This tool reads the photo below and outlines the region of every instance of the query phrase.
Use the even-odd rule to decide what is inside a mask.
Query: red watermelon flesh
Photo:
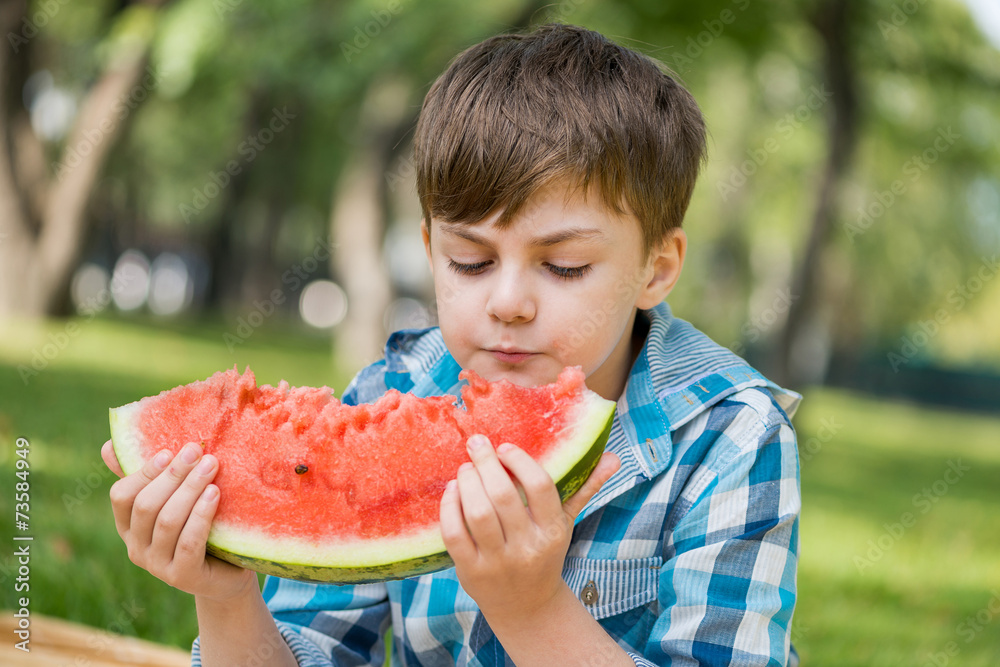
[[[447,481],[456,477],[458,467],[469,458],[464,445],[471,434],[482,433],[495,445],[510,441],[527,451],[551,473],[565,498],[580,486],[601,455],[615,406],[587,389],[580,368],[566,368],[554,384],[526,389],[505,381],[490,383],[468,370],[459,375],[469,383],[462,389],[463,410],[452,396],[421,398],[391,390],[372,405],[344,406],[328,387],[257,386],[252,372],[232,370],[111,410],[112,440],[124,471],[131,474],[164,448],[176,453],[187,442],[203,443],[204,451],[218,457],[219,506],[209,541],[210,553],[256,570],[293,578],[329,581],[366,581],[405,576],[448,566],[438,525],[440,499]]]

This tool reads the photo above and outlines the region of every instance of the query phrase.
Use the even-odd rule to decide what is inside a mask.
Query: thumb
[[[605,452],[590,475],[578,491],[568,498],[563,505],[564,510],[571,520],[574,520],[587,503],[600,489],[603,485],[620,467],[621,463],[619,458],[613,452]]]
[[[114,451],[112,441],[108,440],[102,447],[101,452],[102,458],[109,469],[113,472],[120,478],[124,476],[124,473],[121,467]]]

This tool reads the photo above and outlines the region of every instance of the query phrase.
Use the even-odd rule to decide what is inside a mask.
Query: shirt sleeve
[[[753,408],[745,407],[721,430],[710,422],[698,437],[707,441],[693,448],[721,452],[700,474],[692,474],[679,501],[681,517],[665,537],[664,560],[660,575],[660,608],[642,656],[633,656],[636,665],[709,665],[784,666],[789,662],[791,621],[796,595],[798,520],[801,507],[798,458],[794,432],[786,417],[776,410],[762,418]]]
[[[281,634],[301,667],[344,667],[367,666],[382,667],[385,656],[385,637],[390,621],[390,610],[385,584],[370,584],[350,586],[305,583],[268,576],[266,580],[263,596]],[[199,638],[195,638],[192,648],[192,667],[201,667]],[[264,655],[263,647],[260,664],[267,664],[269,655]]]

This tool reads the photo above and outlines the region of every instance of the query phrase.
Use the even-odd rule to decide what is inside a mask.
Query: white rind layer
[[[143,439],[139,428],[138,421],[142,401],[137,401],[118,408],[114,408],[109,411],[110,426],[112,442],[118,461],[126,475],[130,474],[142,468],[145,462],[142,457],[142,451]]]
[[[410,535],[395,535],[390,537],[352,540],[346,541],[340,537],[317,541],[286,536],[276,537],[250,527],[233,525],[217,521],[213,523],[208,542],[227,552],[246,555],[258,559],[293,565],[335,568],[360,568],[391,564],[403,560],[421,557],[445,551],[439,524],[435,523]]]

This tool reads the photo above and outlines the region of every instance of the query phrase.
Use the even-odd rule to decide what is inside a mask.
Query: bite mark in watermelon
[[[529,389],[505,381],[487,382],[473,372],[463,370],[462,408],[453,396],[420,398],[391,389],[373,404],[350,406],[339,403],[329,387],[257,386],[253,372],[234,369],[110,410],[112,442],[123,471],[131,475],[163,448],[175,453],[187,442],[198,442],[220,462],[214,483],[220,488],[219,504],[208,542],[208,552],[223,560],[267,574],[308,581],[359,583],[407,577],[443,569],[452,565],[440,534],[439,505],[446,483],[457,476],[458,467],[469,459],[465,444],[471,434],[484,433],[495,446],[510,441],[528,452],[552,476],[563,499],[577,491],[597,464],[610,431],[616,405],[586,388],[581,368],[565,368],[555,383]]]

